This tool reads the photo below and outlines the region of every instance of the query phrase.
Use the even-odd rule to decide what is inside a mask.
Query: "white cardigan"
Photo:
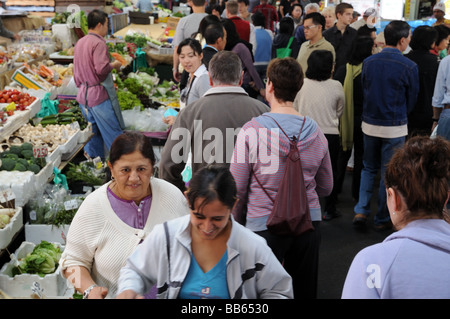
[[[109,288],[107,298],[113,298],[116,294],[120,268],[125,265],[127,257],[132,253],[141,241],[148,235],[155,225],[174,218],[189,214],[189,208],[185,197],[179,189],[162,179],[152,178],[150,182],[152,190],[152,202],[149,215],[144,230],[133,228],[122,221],[113,210],[107,197],[107,188],[110,183],[105,184],[86,197],[76,214],[69,228],[66,245],[59,263],[63,269],[72,266],[83,266],[90,270],[94,283]]]

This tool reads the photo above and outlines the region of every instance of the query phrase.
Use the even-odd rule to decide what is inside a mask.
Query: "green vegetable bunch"
[[[106,173],[104,169],[97,169],[92,161],[84,161],[76,165],[70,162],[68,163],[67,170],[65,170],[65,174],[68,182],[82,181],[84,185],[89,186],[98,186],[104,184],[106,177]]]
[[[117,93],[119,104],[121,108],[121,110],[128,110],[136,108],[134,107],[139,107],[140,110],[143,110],[143,106],[141,102],[137,96],[131,92],[130,91],[118,90]]]
[[[13,145],[7,150],[1,153],[0,154],[0,170],[13,171],[13,170],[20,171],[32,171],[37,175],[44,166],[45,168],[46,162],[45,158],[35,158],[33,152],[33,145],[30,143],[23,143],[21,146]]]
[[[125,41],[130,43],[134,43],[138,48],[145,48],[147,45],[147,43],[149,40],[150,39],[145,36],[137,34],[133,34],[135,35],[126,35],[125,37]]]
[[[32,252],[24,258],[19,261],[19,265],[13,268],[12,272],[13,276],[18,275],[23,273],[32,274],[37,274],[42,277],[48,274],[51,274],[55,272],[58,266],[58,263],[61,256],[62,252],[59,246],[55,244],[45,241],[41,241],[41,243],[35,246]]]

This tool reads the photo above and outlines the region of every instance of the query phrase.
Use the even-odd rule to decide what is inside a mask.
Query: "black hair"
[[[104,24],[107,19],[108,19],[108,15],[104,12],[100,10],[96,9],[95,9],[89,13],[87,17],[88,29],[90,30],[95,29],[95,27],[99,24],[97,23]]]
[[[410,46],[412,50],[428,50],[432,49],[433,44],[437,41],[438,35],[438,30],[428,25],[423,25],[416,28],[413,33],[411,39]]]
[[[251,18],[254,25],[255,26],[262,26],[264,29],[265,25],[265,17],[263,13],[259,11],[256,11],[256,12],[252,14]]]
[[[351,53],[349,58],[348,63],[352,65],[357,65],[361,64],[364,60],[372,54],[374,42],[373,38],[370,36],[357,36],[354,41],[353,44]]]
[[[386,45],[391,46],[397,46],[399,42],[402,38],[408,38],[409,36],[411,27],[410,26],[407,22],[399,20],[395,20],[393,21],[392,21],[385,27],[384,34]]]
[[[443,25],[438,25],[433,28],[436,29],[438,33],[438,35],[435,43],[436,43],[437,47],[441,42],[441,41],[447,38],[450,34],[450,30],[447,26]]]
[[[111,146],[109,156],[109,161],[112,165],[124,155],[130,154],[138,150],[144,157],[149,159],[152,165],[154,165],[156,160],[152,145],[151,138],[147,136],[140,132],[134,131],[125,131],[114,140]]]
[[[233,208],[237,198],[237,189],[235,181],[227,165],[219,164],[210,164],[203,167],[195,173],[189,183],[189,186],[186,193],[187,200],[190,208],[194,211],[194,205],[197,199],[204,199],[198,208],[199,213],[203,207],[209,203],[217,199],[224,205],[231,209]]]
[[[224,28],[220,22],[216,23],[212,23],[208,25],[204,31],[203,36],[206,42],[206,44],[212,44],[216,43],[219,38],[224,38],[225,34],[224,33]]]
[[[279,33],[281,34],[285,34],[292,35],[294,30],[294,22],[292,18],[290,17],[284,17],[280,20],[279,25]]]
[[[181,51],[184,46],[188,46],[191,47],[196,55],[199,55],[203,53],[201,45],[199,41],[195,39],[191,38],[187,38],[180,42],[180,43],[177,48],[177,54],[180,55],[181,53]]]
[[[247,6],[249,6],[249,0],[237,0],[238,3],[243,3]]]
[[[312,19],[313,24],[322,26],[322,30],[325,30],[326,19],[325,18],[321,13],[317,12],[311,12],[304,17],[304,21],[306,21],[308,19]]]
[[[306,77],[310,79],[320,81],[324,81],[330,79],[333,69],[333,55],[331,51],[327,50],[314,50],[310,55],[307,61],[308,67],[305,73]]]

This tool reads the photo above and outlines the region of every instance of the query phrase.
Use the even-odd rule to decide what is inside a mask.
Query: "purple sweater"
[[[242,62],[242,65],[245,71],[244,70],[243,84],[248,84],[253,81],[257,85],[258,90],[266,88],[254,66],[251,53],[245,44],[239,43],[233,47],[232,52],[236,53],[240,58]]]
[[[79,88],[76,101],[84,106],[86,103],[86,99],[85,95],[86,89],[85,82],[89,86],[87,98],[87,103],[89,107],[92,107],[100,104],[109,98],[106,90],[101,84],[106,78],[113,68],[110,63],[109,55],[105,39],[97,34],[89,33],[77,42],[74,49],[74,80],[77,87]]]
[[[286,158],[289,151],[290,145],[285,135],[280,130],[277,134],[278,127],[272,119],[264,115],[253,119],[245,124],[238,135],[230,170],[237,184],[239,202],[243,203],[247,202],[247,215],[246,226],[254,231],[261,231],[266,229],[266,222],[273,206],[272,202],[261,188],[255,178],[250,173],[252,169],[271,197],[275,198],[278,187],[284,174]],[[315,121],[307,117],[298,145],[302,162],[303,173],[309,202],[311,217],[313,221],[321,220],[321,210],[318,196],[326,196],[330,194],[333,186],[333,178],[327,140],[317,125]],[[284,114],[266,113],[269,117],[274,117],[291,139],[293,135],[297,136],[304,118],[294,115]],[[236,220],[240,221],[241,206],[237,205],[233,213]],[[278,152],[276,146],[279,147],[279,156],[274,155]],[[263,133],[267,131],[267,138]]]

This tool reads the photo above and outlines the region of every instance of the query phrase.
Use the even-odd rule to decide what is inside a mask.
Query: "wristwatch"
[[[96,287],[100,287],[98,285],[94,284],[90,286],[83,292],[83,299],[88,299],[88,297],[92,289]]]

